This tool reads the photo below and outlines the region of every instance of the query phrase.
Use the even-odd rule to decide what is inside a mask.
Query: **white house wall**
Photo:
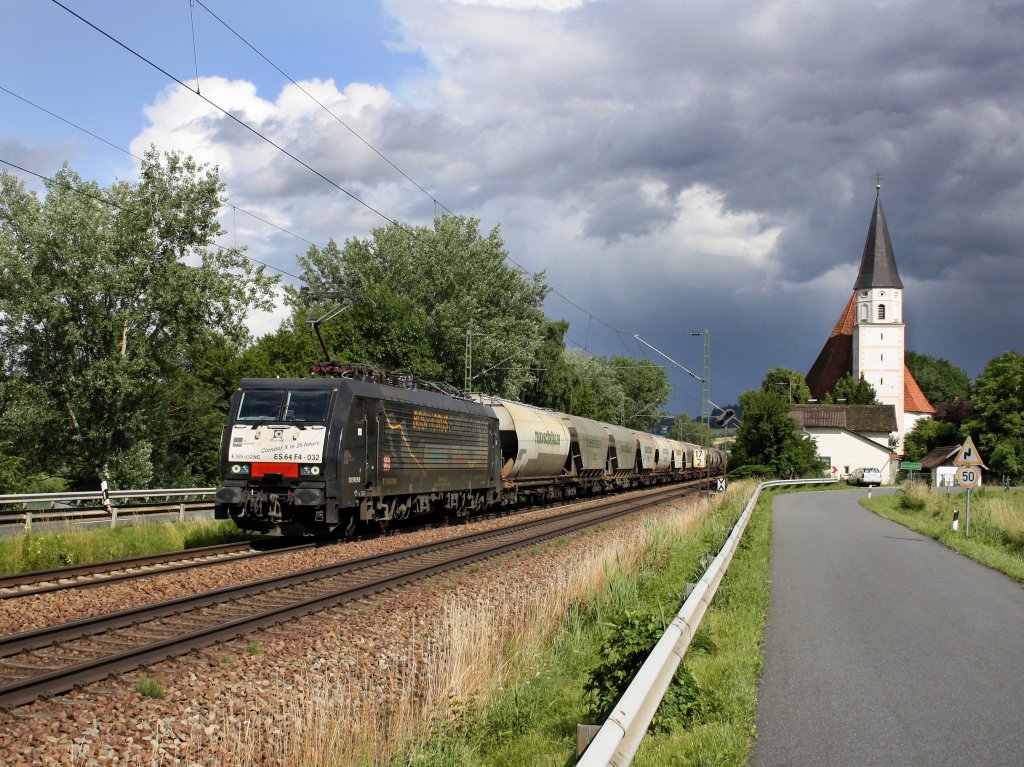
[[[888,446],[888,434],[879,434],[859,435],[844,429],[813,427],[808,427],[804,430],[816,442],[818,455],[828,460],[830,466],[836,469],[835,475],[841,478],[861,467],[877,468],[881,472],[884,485],[893,483],[896,467],[891,460],[891,452]]]

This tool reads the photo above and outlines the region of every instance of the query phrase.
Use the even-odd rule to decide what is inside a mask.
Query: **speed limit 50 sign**
[[[962,487],[969,489],[979,487],[982,479],[981,470],[978,466],[972,465],[965,465],[957,467],[956,476],[957,483]]]

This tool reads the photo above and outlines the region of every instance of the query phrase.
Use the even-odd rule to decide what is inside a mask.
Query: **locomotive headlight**
[[[315,476],[319,476],[319,475],[321,471],[319,466],[311,466],[310,471],[311,475]]]
[[[314,465],[302,465],[300,468],[300,476],[319,476],[321,472],[320,466]]]
[[[249,474],[249,464],[233,464],[230,468],[231,474]]]

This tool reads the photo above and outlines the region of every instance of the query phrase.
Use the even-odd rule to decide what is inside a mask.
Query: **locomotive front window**
[[[289,421],[322,423],[326,421],[331,392],[324,390],[319,391],[291,391],[287,393],[283,421]]]
[[[281,422],[322,423],[326,421],[331,392],[326,390],[315,391],[301,390],[289,390],[248,390],[243,392],[238,412],[237,421],[268,421]]]
[[[277,420],[285,392],[281,390],[249,390],[243,391],[237,418],[241,421],[268,421]]]

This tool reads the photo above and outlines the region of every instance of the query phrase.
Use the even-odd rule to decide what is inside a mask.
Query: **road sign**
[[[954,465],[959,466],[970,465],[975,466],[984,465],[971,437],[969,435],[954,460]]]
[[[958,467],[955,478],[961,487],[968,489],[977,487],[981,485],[982,477],[981,469],[975,466],[969,465],[965,465]]]
[[[901,470],[920,471],[922,468],[922,464],[919,462],[905,461],[901,461],[900,466]]]

